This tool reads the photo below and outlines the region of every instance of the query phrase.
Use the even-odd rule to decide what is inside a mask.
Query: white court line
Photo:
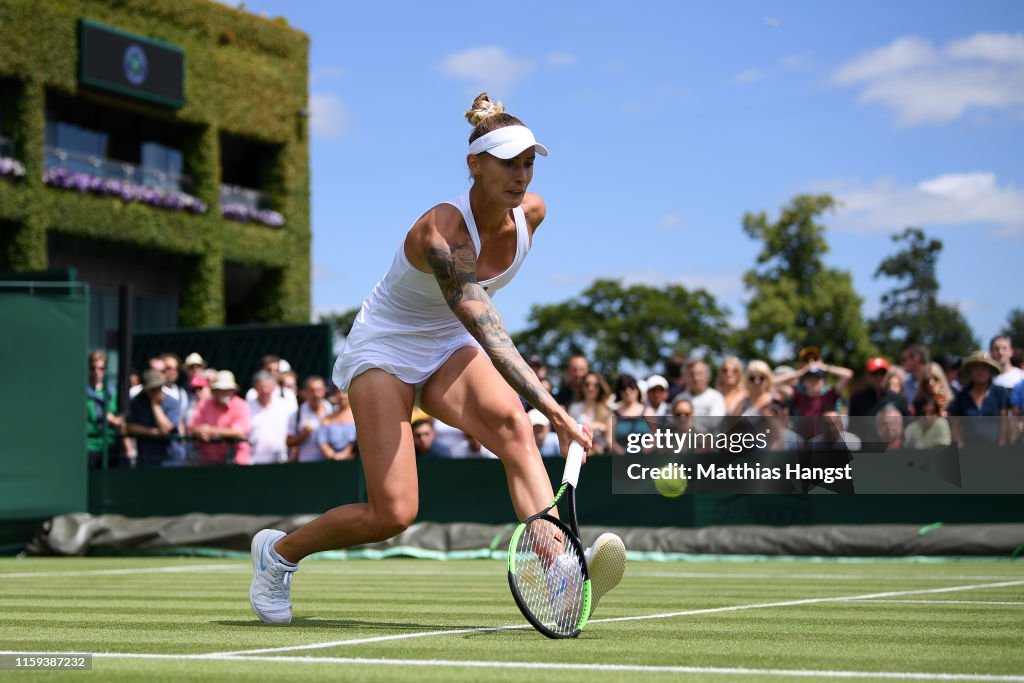
[[[158,573],[170,573],[233,570],[249,570],[242,564],[212,564],[208,565],[174,566],[127,569],[88,570],[66,571],[38,572],[0,573],[0,579],[16,578],[90,576],[143,574]]]
[[[853,601],[912,595],[951,592],[979,589],[1024,585],[1024,580],[998,583],[980,584],[930,589],[923,589],[822,598],[816,598],[777,602],[739,605],[636,616],[590,620],[588,624],[658,619],[756,609],[836,602]],[[282,647],[210,653],[211,656],[230,656],[264,654],[329,648],[437,636],[487,632],[528,628],[528,624],[504,626],[468,628],[418,632]]]
[[[834,574],[824,573],[818,574],[806,573],[741,573],[687,572],[636,572],[635,576],[663,578],[699,578],[722,579],[744,579],[748,578],[765,579],[789,579],[838,580],[874,580],[897,581],[930,581],[941,580],[996,581],[1024,579],[1024,575],[968,575],[894,576],[890,574]]]
[[[669,673],[723,675],[746,675],[821,678],[920,680],[933,681],[971,681],[1001,683],[1024,683],[1024,675],[981,674],[940,672],[912,672],[788,669],[760,669],[728,667],[665,666],[660,665],[606,664],[507,661],[347,658],[298,656],[270,657],[246,656],[131,653],[95,653],[93,657],[117,659],[239,661],[294,664],[298,663],[410,667],[448,667],[485,669],[550,670],[604,672]],[[30,652],[0,651],[0,655],[25,655],[46,653]]]
[[[942,588],[887,592],[854,596],[844,596],[825,598],[818,598],[748,605],[731,606],[671,613],[591,620],[604,623],[667,618],[697,614],[704,614],[764,608],[792,606],[833,602],[849,602],[909,595],[929,594],[1024,585],[1024,580],[995,583],[967,585]]]
[[[754,579],[842,580],[928,581],[966,580],[971,581],[994,581],[1024,579],[1024,575],[969,575],[895,576],[891,574],[849,573],[844,574],[812,573],[735,572],[731,573],[647,571],[633,564],[628,575],[635,578],[682,578],[735,579],[739,580]],[[326,567],[320,562],[303,565],[307,574],[326,575],[355,576],[362,575],[381,576],[381,570],[353,569],[345,567]],[[437,576],[437,570],[403,570],[388,567],[387,575],[408,576]],[[487,577],[494,576],[494,571],[453,571],[446,568],[445,575],[457,577]]]
[[[918,604],[948,604],[971,605],[992,605],[1015,606],[1024,606],[1024,602],[1000,601],[978,601],[956,600],[910,600],[888,599],[868,599],[863,602],[895,603]]]

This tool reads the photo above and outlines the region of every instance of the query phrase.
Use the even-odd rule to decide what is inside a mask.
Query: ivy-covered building
[[[239,323],[308,321],[310,313],[310,241],[307,84],[308,37],[280,19],[263,19],[209,0],[0,0],[0,273],[75,268],[79,280],[90,284],[93,338],[116,326],[117,287],[126,283],[134,286],[136,328],[199,327]]]

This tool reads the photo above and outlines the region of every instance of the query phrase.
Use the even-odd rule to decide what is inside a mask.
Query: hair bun
[[[491,116],[505,112],[501,102],[492,102],[485,91],[475,98],[471,108],[465,112],[465,116],[470,125],[476,126],[483,120]]]

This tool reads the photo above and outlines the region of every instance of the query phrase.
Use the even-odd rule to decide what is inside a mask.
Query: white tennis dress
[[[345,346],[334,367],[333,380],[336,386],[347,391],[355,377],[371,368],[382,369],[409,384],[418,385],[425,381],[459,348],[478,344],[448,307],[434,275],[417,270],[406,257],[403,240],[388,271],[363,302]],[[491,296],[510,282],[519,269],[530,248],[530,236],[524,212],[520,206],[512,210],[517,234],[515,257],[508,269],[493,278],[479,282]],[[480,254],[480,238],[467,193],[447,203],[459,209],[463,216],[476,251]]]

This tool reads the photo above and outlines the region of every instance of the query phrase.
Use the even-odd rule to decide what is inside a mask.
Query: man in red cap
[[[885,387],[885,378],[889,368],[887,360],[882,357],[873,357],[866,363],[866,379],[868,387],[852,395],[849,406],[849,414],[851,418],[874,418],[881,407],[892,404],[906,417],[910,414],[905,396],[889,391]],[[850,429],[864,440],[875,440],[875,420],[851,420]]]

